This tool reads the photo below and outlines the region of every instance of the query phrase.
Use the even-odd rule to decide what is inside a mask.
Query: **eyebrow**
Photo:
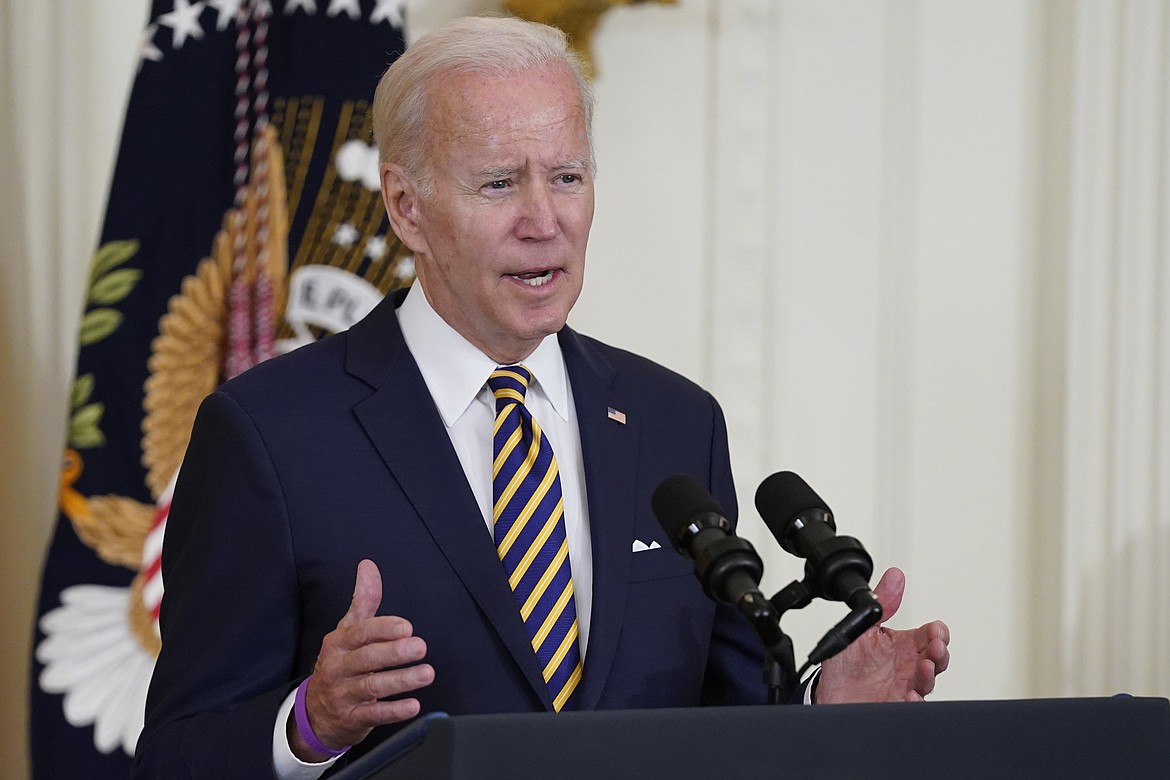
[[[523,170],[528,166],[488,166],[478,170],[477,177],[492,180],[509,178]],[[587,158],[574,158],[552,166],[550,170],[562,170],[577,169],[588,170],[590,166]]]
[[[509,178],[522,168],[511,166],[505,167],[503,166],[491,166],[480,169],[477,177],[495,180]]]

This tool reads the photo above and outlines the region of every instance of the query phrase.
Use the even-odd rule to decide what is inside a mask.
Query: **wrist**
[[[299,746],[306,748],[313,758],[322,760],[335,758],[347,752],[352,746],[334,748],[323,743],[313,729],[308,716],[306,701],[308,684],[312,674],[298,686],[295,696],[291,722],[290,747],[294,747],[294,754],[299,752],[295,748]]]

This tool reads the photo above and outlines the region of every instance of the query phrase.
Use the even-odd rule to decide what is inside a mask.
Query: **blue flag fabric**
[[[379,196],[376,153],[371,146],[370,101],[379,76],[402,49],[403,0],[154,0],[142,44],[142,57],[128,107],[101,236],[90,272],[60,485],[60,513],[44,566],[30,688],[31,754],[34,778],[127,777],[142,718],[146,689],[158,648],[157,607],[162,591],[157,562],[173,478],[180,463],[198,402],[223,379],[262,359],[353,324],[387,291],[410,281],[413,264],[387,226]]]

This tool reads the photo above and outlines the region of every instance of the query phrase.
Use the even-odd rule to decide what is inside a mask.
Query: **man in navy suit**
[[[735,503],[722,412],[706,391],[651,362],[575,333],[564,324],[581,290],[594,195],[590,90],[559,31],[514,20],[466,18],[420,39],[386,72],[374,101],[384,200],[394,231],[415,254],[418,281],[408,292],[395,294],[349,331],[257,367],[210,396],[201,409],[174,497],[164,551],[163,646],[151,688],[135,771],[142,777],[318,777],[342,754],[356,755],[421,711],[460,713],[593,709],[763,702],[759,643],[740,616],[703,596],[688,563],[670,549],[650,511],[650,494],[661,480],[680,471],[699,477],[734,517]],[[519,365],[532,373],[524,405],[543,430],[558,462],[569,589],[581,667],[565,689],[550,692],[493,538],[493,425],[497,410],[487,379],[497,367]],[[921,700],[949,661],[947,627],[937,621],[907,632],[875,628],[821,669],[816,701]],[[896,611],[904,583],[900,571],[890,570],[876,589],[888,617]]]

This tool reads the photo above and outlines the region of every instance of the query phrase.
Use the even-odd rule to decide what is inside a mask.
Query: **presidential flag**
[[[44,565],[30,694],[31,754],[34,778],[126,777],[142,722],[147,685],[159,647],[157,618],[162,589],[158,559],[173,485],[198,403],[221,382],[251,365],[354,323],[391,289],[411,281],[413,262],[387,227],[378,190],[377,155],[371,144],[370,103],[378,78],[403,47],[403,0],[154,0],[141,41],[141,58],[126,116],[101,237],[91,265],[59,485],[59,516]]]

